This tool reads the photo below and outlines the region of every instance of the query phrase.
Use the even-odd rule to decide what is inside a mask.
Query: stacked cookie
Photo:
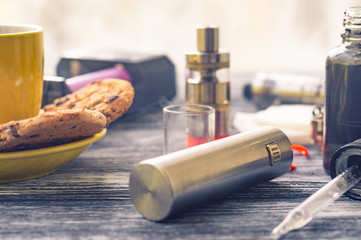
[[[58,145],[82,139],[93,135],[99,132],[125,113],[131,105],[134,97],[134,90],[131,84],[127,81],[116,79],[105,79],[90,84],[78,91],[55,100],[53,103],[44,107],[44,112],[35,117],[16,121],[11,121],[5,124],[0,124],[0,152],[5,152],[18,151]]]

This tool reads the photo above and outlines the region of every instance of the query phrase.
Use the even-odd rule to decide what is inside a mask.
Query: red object
[[[209,142],[209,138],[207,137],[199,138],[201,137],[196,137],[188,135],[187,138],[187,148],[199,145],[204,143]]]
[[[296,169],[296,166],[293,162],[290,168],[290,171],[292,171]]]
[[[187,148],[199,145],[205,143],[209,142],[209,138],[207,137],[199,138],[201,137],[196,137],[188,135],[187,138]],[[215,140],[221,139],[229,136],[230,135],[225,135],[227,136],[217,137],[216,136]]]
[[[292,147],[291,148],[292,150],[297,152],[302,155],[307,157],[308,155],[309,157],[309,152],[307,148],[301,145],[298,145],[294,144],[290,146]]]
[[[226,135],[224,136],[219,136],[215,137],[215,140],[221,139],[227,137],[231,135]]]
[[[307,157],[309,156],[309,152],[307,148],[301,145],[293,144],[292,143],[291,148],[292,150],[297,152],[303,156]],[[291,172],[293,169],[294,171],[296,167],[294,163],[293,162],[290,168]]]

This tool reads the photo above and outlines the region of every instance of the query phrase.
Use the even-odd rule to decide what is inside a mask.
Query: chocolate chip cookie
[[[84,109],[70,109],[66,110],[57,110],[50,112],[44,112],[35,117],[16,121],[12,121],[0,125],[0,152],[6,152],[32,149],[57,145],[79,140],[93,135],[100,132],[106,125],[106,119],[104,115],[97,111]]]
[[[134,90],[131,84],[125,80],[115,79],[105,79],[95,82],[94,82],[73,93],[57,99],[51,104],[44,107],[44,110],[48,112],[63,109],[84,109],[97,110],[105,116],[107,121],[107,127],[112,122],[124,114],[128,110],[132,103],[134,96]]]

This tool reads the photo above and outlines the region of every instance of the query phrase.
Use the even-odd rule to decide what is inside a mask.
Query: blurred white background
[[[83,47],[112,48],[122,50],[151,53],[159,53],[168,55],[175,64],[179,73],[183,72],[185,67],[184,56],[184,51],[196,49],[196,25],[203,24],[217,24],[220,28],[220,47],[229,50],[231,54],[231,73],[253,72],[260,70],[273,71],[304,72],[322,74],[324,70],[324,62],[329,50],[341,43],[342,21],[344,9],[351,6],[361,6],[361,0],[70,0],[0,0],[0,23],[30,23],[44,26],[45,42],[45,73],[50,74],[55,73],[55,68],[62,51]]]

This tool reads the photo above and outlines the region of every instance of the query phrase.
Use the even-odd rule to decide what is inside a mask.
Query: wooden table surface
[[[157,223],[144,219],[135,209],[130,198],[128,184],[130,172],[137,163],[143,160],[161,155],[163,138],[162,123],[162,111],[158,109],[126,122],[118,121],[110,126],[105,137],[94,144],[77,158],[69,162],[50,175],[27,181],[0,185],[0,239],[271,239],[270,234],[271,230],[282,221],[288,212],[330,180],[322,168],[322,153],[317,147],[310,147],[310,158],[294,155],[296,169],[278,178],[235,194],[186,212],[162,223]],[[361,239],[361,202],[343,196],[321,213],[303,229],[289,233],[282,239]],[[241,79],[232,79],[232,115],[238,111],[254,111],[255,108],[241,97]],[[175,102],[182,102],[183,96],[181,91]]]

